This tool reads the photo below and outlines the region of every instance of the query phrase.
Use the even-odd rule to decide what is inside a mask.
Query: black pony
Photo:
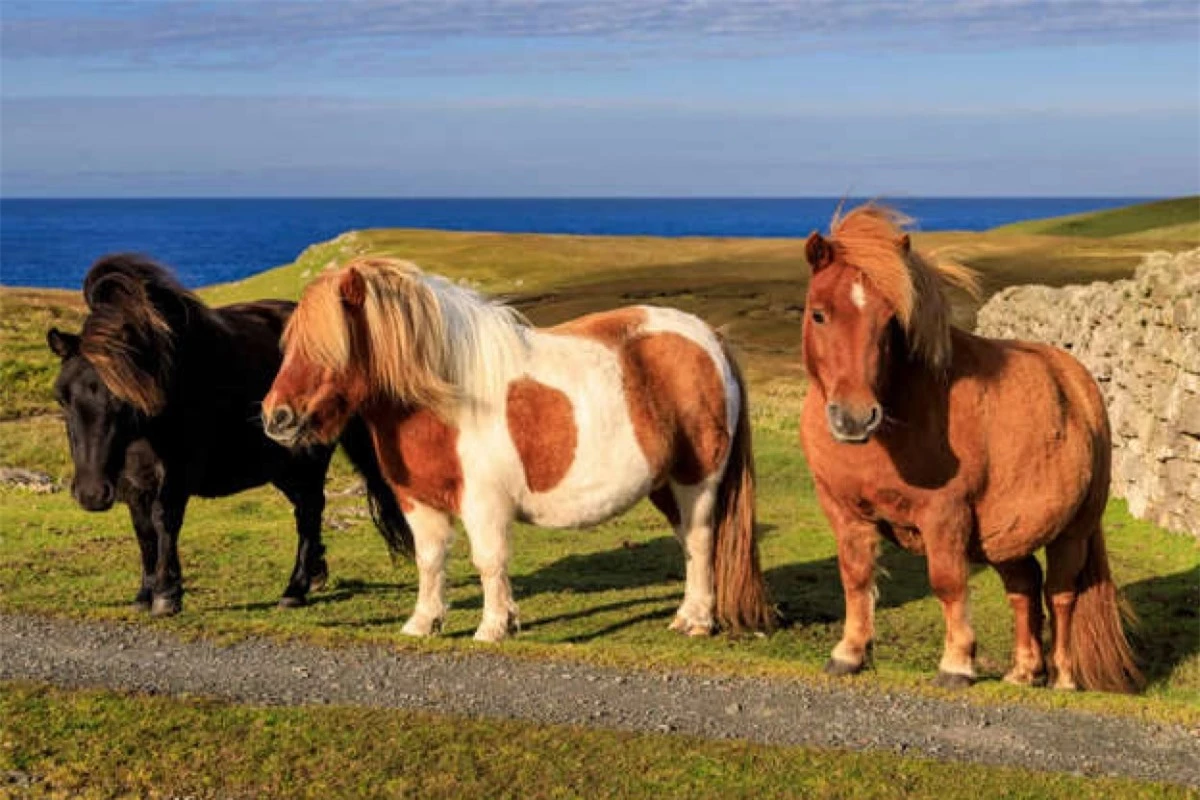
[[[134,604],[158,616],[178,613],[183,592],[177,540],[189,496],[222,497],[270,482],[293,503],[299,542],[294,569],[279,605],[286,607],[303,605],[309,589],[318,588],[328,576],[321,535],[325,477],[334,447],[315,447],[292,452],[263,435],[258,407],[282,362],[278,339],[295,304],[282,301],[261,301],[210,309],[152,259],[121,253],[98,260],[86,276],[83,290],[89,313],[78,336],[50,329],[47,344],[63,360],[54,393],[65,414],[75,473],[71,491],[87,510],[104,511],[118,499],[128,504],[142,555],[142,581]],[[411,533],[391,491],[382,478],[367,427],[356,419],[339,441],[365,480],[374,521],[393,551],[410,550]]]

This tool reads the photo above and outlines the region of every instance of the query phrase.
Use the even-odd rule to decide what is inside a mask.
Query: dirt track
[[[0,680],[29,679],[70,687],[99,687],[175,694],[191,693],[256,704],[355,705],[417,709],[442,713],[758,741],[762,743],[887,750],[913,755],[1097,775],[1119,775],[1200,786],[1200,734],[1182,728],[1090,714],[1014,707],[985,707],[895,693],[874,693],[762,679],[722,678],[523,661],[487,654],[415,654],[363,647],[335,649],[258,640],[228,646],[186,641],[143,627],[0,615]]]

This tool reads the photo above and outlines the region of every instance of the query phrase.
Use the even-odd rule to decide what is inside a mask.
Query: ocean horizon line
[[[879,193],[846,195],[804,194],[790,195],[502,195],[145,195],[114,196],[94,195],[45,195],[0,196],[0,202],[19,201],[92,201],[115,202],[162,201],[357,201],[450,201],[454,202],[471,201],[619,201],[623,202],[650,201],[688,202],[693,201],[802,201],[935,200],[942,201],[965,200],[1114,200],[1153,201],[1188,197],[1193,195],[1135,194],[989,194],[956,195]]]

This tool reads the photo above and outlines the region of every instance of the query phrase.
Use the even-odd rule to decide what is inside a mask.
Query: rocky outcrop
[[[43,472],[17,467],[0,466],[0,485],[15,487],[36,493],[51,493],[59,491],[60,487],[51,476]]]
[[[1010,287],[991,298],[978,315],[977,332],[990,337],[1030,339],[1048,342],[1068,350],[1089,368],[1106,394],[1113,431],[1113,494],[1126,498],[1132,513],[1168,528],[1200,536],[1200,249],[1174,255],[1159,253],[1148,255],[1130,280],[1053,289],[1041,286]]]

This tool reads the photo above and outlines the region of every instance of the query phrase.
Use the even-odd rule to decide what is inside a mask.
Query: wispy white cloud
[[[514,69],[588,69],[650,59],[703,57],[752,58],[820,47],[953,49],[1123,42],[1185,41],[1196,38],[1200,7],[1194,0],[855,0],[591,0],[339,0],[335,3],[307,0],[222,0],[111,2],[37,2],[6,0],[0,41],[5,59],[54,58],[91,59],[122,67],[171,66],[241,69],[316,60],[348,73],[367,64],[409,74]],[[454,45],[467,40],[537,44],[531,54],[459,55]]]

